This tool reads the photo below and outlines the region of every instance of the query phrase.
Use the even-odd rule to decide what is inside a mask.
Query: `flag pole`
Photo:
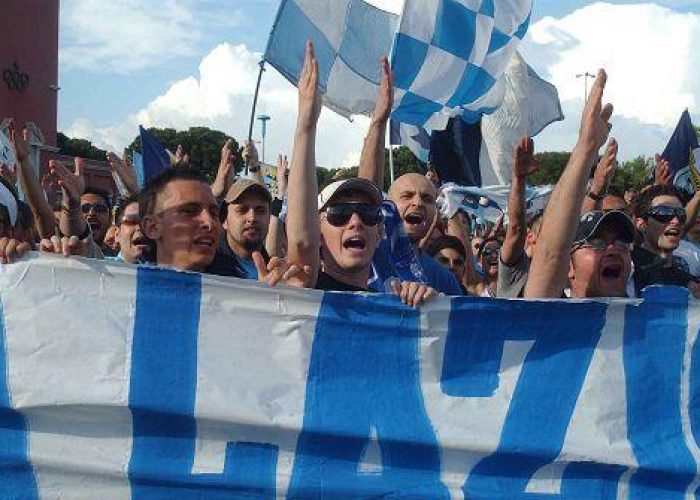
[[[389,155],[389,169],[390,185],[394,183],[395,179],[394,169],[394,165],[393,150],[390,137],[390,128],[392,127],[387,127],[387,135],[389,136],[389,140],[387,141],[388,145]]]
[[[252,137],[256,110],[262,76],[265,70],[265,59],[263,58],[259,63],[260,70],[259,71],[252,107],[250,120],[248,137],[248,141],[252,143]],[[248,161],[246,161],[245,168],[245,175],[248,176],[249,166]]]

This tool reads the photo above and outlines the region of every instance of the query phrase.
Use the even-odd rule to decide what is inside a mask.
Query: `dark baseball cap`
[[[581,243],[595,235],[602,226],[607,224],[613,226],[619,233],[621,238],[630,243],[634,242],[635,234],[634,226],[630,218],[623,212],[618,210],[606,211],[593,211],[583,214],[580,218],[574,242],[575,245]]]

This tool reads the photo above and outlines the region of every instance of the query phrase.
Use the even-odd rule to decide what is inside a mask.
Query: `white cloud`
[[[204,39],[204,30],[226,23],[221,19],[234,19],[238,16],[230,14],[222,18],[217,18],[214,12],[198,0],[160,0],[156,2],[133,0],[106,1],[102,0],[62,0],[61,5],[61,62],[70,68],[78,68],[98,73],[111,72],[126,74],[151,66],[167,63],[180,57],[195,55],[197,44]]]
[[[103,127],[95,127],[83,120],[76,120],[65,132],[70,136],[87,138],[100,147],[120,151],[132,141],[138,130],[138,125],[186,129],[192,126],[205,126],[223,131],[240,140],[247,137],[251,105],[257,77],[260,54],[252,53],[243,45],[236,46],[224,43],[216,47],[201,62],[198,77],[190,76],[174,83],[161,95],[122,122]],[[268,65],[261,87],[257,113],[270,115],[272,119],[268,124],[266,147],[267,159],[270,163],[277,153],[291,154],[292,142],[296,119],[297,89]],[[353,123],[324,108],[318,127],[317,152],[317,164],[326,167],[349,167],[357,164],[368,122],[368,118],[358,117]],[[256,122],[254,138],[260,138],[260,125]]]
[[[584,82],[575,75],[588,71],[595,73],[598,68],[605,68],[609,76],[604,100],[614,103],[614,133],[620,136],[622,158],[629,158],[639,155],[649,156],[663,148],[682,111],[687,108],[693,113],[700,111],[700,59],[694,50],[700,42],[700,15],[682,14],[654,4],[616,5],[596,2],[560,19],[546,17],[532,26],[523,47],[526,59],[558,88],[567,119],[564,123],[553,125],[542,133],[540,144],[543,149],[570,149],[575,142],[581,108],[583,103]]]
[[[366,0],[368,3],[380,8],[388,12],[399,14],[403,6],[404,0]]]

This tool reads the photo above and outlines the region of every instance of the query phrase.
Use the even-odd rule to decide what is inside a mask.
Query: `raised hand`
[[[673,177],[673,173],[670,162],[657,154],[655,157],[656,164],[655,175],[655,185],[672,185]]]
[[[189,165],[190,161],[189,153],[188,155],[183,147],[180,143],[176,149],[175,158],[175,166],[185,167]]]
[[[585,107],[583,113],[579,136],[579,144],[584,147],[587,151],[597,151],[604,144],[608,137],[610,129],[609,121],[613,111],[613,106],[610,104],[602,105],[602,100],[607,80],[607,73],[602,69],[600,69],[597,76]]]
[[[14,119],[10,119],[8,126],[9,138],[13,146],[16,160],[19,164],[25,162],[28,156],[28,131],[25,127],[20,135],[17,132]]]
[[[320,114],[322,105],[320,89],[318,87],[319,70],[318,69],[318,62],[315,57],[313,45],[311,41],[307,41],[306,54],[304,64],[298,85],[299,93],[299,105],[298,126],[305,130],[310,130],[315,128]]]
[[[380,62],[382,70],[382,78],[377,99],[372,117],[373,121],[378,122],[386,122],[389,118],[393,105],[394,100],[393,83],[393,75],[387,58],[383,57]]]
[[[599,195],[606,193],[610,182],[615,173],[617,165],[618,144],[615,138],[611,138],[608,143],[605,153],[601,158],[595,171],[591,187],[591,191],[596,194]]]
[[[84,168],[84,163],[83,158],[75,157],[75,168],[74,172],[70,172],[60,161],[54,160],[50,160],[49,165],[49,170],[52,176],[54,176],[62,190],[65,197],[74,204],[77,204],[85,190],[86,182],[83,174]]]
[[[106,156],[108,163],[113,171],[122,181],[124,185],[132,195],[139,191],[138,182],[135,170],[126,157],[125,157],[124,161],[115,154],[109,151]]]
[[[280,155],[278,157],[276,173],[277,187],[277,197],[282,200],[287,189],[289,169],[289,164],[286,156]]]
[[[279,283],[299,286],[302,282],[304,287],[308,286],[311,276],[311,270],[310,266],[301,267],[290,263],[284,259],[277,257],[272,257],[267,265],[264,260],[260,252],[253,252],[252,257],[258,273],[258,280],[273,288]]]
[[[513,167],[513,177],[524,178],[535,172],[538,166],[538,163],[534,156],[534,142],[531,138],[526,136],[521,139],[516,149]]]
[[[251,140],[246,140],[246,141],[241,154],[243,159],[245,163],[252,171],[256,171],[259,166],[259,157],[257,149],[254,144]]]

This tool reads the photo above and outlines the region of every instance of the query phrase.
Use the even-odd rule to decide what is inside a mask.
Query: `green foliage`
[[[565,168],[569,160],[570,156],[570,152],[544,152],[534,155],[538,163],[538,170],[528,178],[528,183],[532,185],[555,185]]]
[[[57,145],[63,155],[101,161],[105,161],[107,152],[94,146],[90,141],[83,139],[77,139],[68,137],[61,132],[58,132],[57,137]]]
[[[612,180],[609,188],[609,192],[620,195],[623,195],[625,191],[630,190],[638,191],[646,184],[649,179],[649,174],[654,167],[655,163],[653,158],[645,158],[641,156],[630,161],[621,163],[618,167]]]
[[[190,157],[190,165],[204,174],[211,183],[216,176],[220,160],[221,150],[226,141],[229,137],[223,132],[203,127],[193,127],[186,131],[177,131],[171,128],[160,129],[156,128],[149,128],[148,131],[167,149],[174,153],[177,149],[178,145],[182,145],[185,151]],[[138,135],[126,150],[130,154],[135,150],[141,152],[141,146],[140,137]],[[237,173],[244,167],[240,154],[236,154],[235,165]],[[239,144],[234,138],[232,147],[234,151],[239,151]]]

